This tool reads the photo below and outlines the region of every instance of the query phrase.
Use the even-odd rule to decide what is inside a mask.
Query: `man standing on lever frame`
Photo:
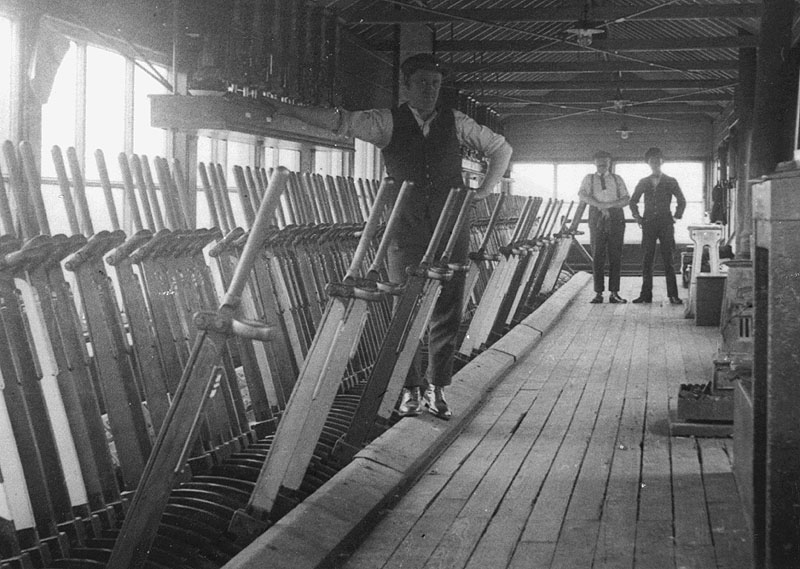
[[[475,200],[485,199],[500,180],[510,161],[512,149],[504,137],[481,125],[458,110],[439,106],[438,101],[444,73],[433,54],[417,54],[406,59],[401,66],[402,86],[407,101],[396,108],[347,111],[338,107],[330,109],[297,106],[270,101],[276,112],[346,136],[352,136],[373,144],[381,149],[388,175],[396,179],[398,189],[404,181],[414,182],[414,187],[401,212],[397,230],[388,251],[389,278],[396,283],[405,281],[407,267],[416,267],[422,258],[451,188],[463,187],[461,146],[482,153],[490,161],[482,183],[476,191]],[[449,419],[453,413],[444,396],[444,390],[451,382],[456,337],[460,324],[465,275],[457,271],[451,280],[444,282],[428,329],[428,365],[424,377],[417,361],[407,377],[398,411],[401,416],[419,415],[424,407],[440,418]],[[451,258],[451,263],[467,263],[470,231],[468,225],[459,239]]]

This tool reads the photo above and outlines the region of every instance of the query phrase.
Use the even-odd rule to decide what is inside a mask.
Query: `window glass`
[[[70,146],[76,146],[76,93],[77,79],[76,75],[77,47],[74,42],[70,42],[70,47],[57,72],[48,101],[42,108],[42,176],[56,177],[50,149],[55,145],[59,145],[64,155]]]
[[[227,177],[228,186],[235,189],[237,186],[233,171],[233,166],[241,166],[243,169],[248,166],[253,167],[252,161],[253,151],[253,145],[231,141],[227,141]]]
[[[354,146],[353,175],[357,178],[367,178],[366,157],[366,142],[356,138],[354,141]]]
[[[300,151],[296,149],[286,148],[278,148],[278,164],[285,167],[291,171],[296,172],[300,171]]]
[[[681,220],[677,220],[675,226],[675,237],[677,243],[691,243],[688,227],[692,225],[704,224],[706,209],[703,197],[704,177],[704,165],[699,162],[668,162],[661,168],[665,173],[676,178],[680,186],[687,203],[685,211]]]
[[[356,138],[354,141],[353,170],[352,177],[371,180],[378,179],[382,177],[381,173],[380,154],[375,146],[360,139]]]
[[[5,140],[11,138],[10,127],[11,99],[11,71],[13,63],[11,57],[14,52],[13,45],[12,24],[10,20],[0,16],[0,140]]]
[[[614,165],[613,169],[616,174],[623,178],[626,184],[629,194],[632,194],[639,180],[651,174],[651,170],[647,164],[641,162],[635,163],[629,163],[621,162]]]
[[[198,137],[197,146],[197,159],[198,163],[202,162],[206,164],[206,166],[212,162],[214,157],[213,153],[214,151],[214,142],[212,138],[202,136]]]
[[[121,176],[116,158],[124,149],[126,66],[125,60],[121,55],[90,46],[87,49],[86,120],[86,154],[91,157],[97,148],[104,150],[111,180],[120,180]],[[86,179],[98,179],[96,165],[93,160],[86,160]]]
[[[332,150],[331,153],[332,156],[331,161],[332,175],[337,176],[345,176],[349,173],[346,172],[345,163],[348,155],[349,154],[341,150]]]
[[[275,148],[271,146],[263,146],[263,156],[262,165],[268,172],[270,168],[274,168],[276,159],[277,153]]]
[[[512,167],[513,191],[514,195],[537,196],[547,199],[555,196],[568,202],[577,199],[577,193],[584,175],[596,171],[592,163],[553,164],[549,163],[514,163]],[[687,201],[687,206],[682,220],[675,221],[675,237],[677,243],[690,243],[688,225],[703,223],[705,210],[703,198],[703,189],[705,177],[703,162],[665,162],[662,168],[664,173],[676,178]],[[650,168],[643,162],[629,163],[622,162],[613,164],[614,173],[622,177],[631,195],[638,181],[651,173]],[[626,243],[641,243],[641,231],[636,223],[627,223],[625,237]],[[589,243],[588,229],[585,225],[581,228],[585,233],[577,238],[583,243]],[[631,219],[630,209],[625,208],[626,218]]]
[[[542,197],[546,199],[553,197],[555,190],[555,165],[551,163],[516,163],[512,165],[511,176],[514,181],[512,191],[513,195]]]
[[[326,149],[320,148],[314,150],[314,167],[315,173],[320,174],[324,176],[328,174],[333,175],[331,167],[332,152]]]
[[[581,183],[586,175],[596,171],[596,169],[593,163],[573,163],[569,164],[558,164],[556,170],[556,191],[555,195],[557,199],[567,202],[578,200],[578,193]]]
[[[133,115],[133,147],[135,153],[151,156],[166,156],[166,133],[165,129],[151,127],[150,101],[148,96],[152,94],[167,94],[168,90],[152,76],[137,65],[134,72]],[[166,77],[167,72],[165,68],[156,66],[160,73]]]

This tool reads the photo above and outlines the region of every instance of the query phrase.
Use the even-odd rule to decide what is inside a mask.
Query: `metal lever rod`
[[[19,152],[21,157],[26,180],[34,210],[35,215],[39,228],[39,232],[46,235],[51,235],[45,207],[41,190],[41,179],[36,169],[36,164],[31,145],[26,141],[19,143]]]
[[[232,230],[236,225],[234,217],[228,189],[222,165],[218,163],[216,165],[216,176],[220,193],[222,208],[228,224],[229,230]]]
[[[185,222],[186,229],[196,229],[195,200],[190,200],[189,192],[186,181],[180,161],[176,157],[172,161],[172,178],[175,191],[181,211],[182,211]]]
[[[383,236],[376,252],[372,263],[368,271],[368,275],[377,275],[380,271],[387,253],[391,238],[396,230],[396,226],[399,221],[400,208],[395,206],[392,210],[386,225]],[[401,187],[395,203],[404,203],[414,186],[413,182],[405,181]],[[386,181],[391,180],[394,185],[393,179],[387,177],[383,182],[382,187],[387,187]],[[381,216],[383,212],[377,212],[376,215]],[[375,208],[373,203],[373,212]]]
[[[379,228],[381,213],[377,212],[370,216],[364,228],[355,252],[353,255],[350,266],[344,278],[345,282],[355,279],[358,275],[361,266],[368,250],[371,247],[374,236]],[[378,208],[382,207],[386,202],[388,197],[387,192],[393,192],[394,180],[390,178],[385,178],[381,185],[376,202]]]
[[[113,191],[108,172],[103,152],[102,150],[98,149],[95,152],[95,157],[98,170],[110,219],[112,230],[115,231],[120,230],[120,225],[113,195]]]
[[[11,198],[11,212],[16,211],[19,226],[16,232],[18,236],[25,240],[38,234],[38,230],[31,212],[29,203],[27,197],[22,191],[23,181],[23,177],[17,156],[17,152],[12,142],[7,140],[3,145],[3,151],[6,161],[12,193],[10,194]]]
[[[274,173],[267,188],[254,222],[227,291],[222,299],[220,310],[235,310],[239,305],[242,292],[247,283],[252,268],[258,257],[269,230],[269,219],[280,200],[280,195],[286,183],[289,172],[286,168],[278,167]]]
[[[220,220],[214,198],[214,195],[206,168],[204,163],[200,162],[198,165],[198,172],[201,180],[201,184],[203,188],[212,225],[212,227],[223,229],[220,224]]]
[[[135,233],[139,233],[143,228],[142,221],[136,199],[133,179],[131,175],[126,154],[123,152],[118,155],[118,162],[120,166],[124,186],[125,196]]]
[[[59,146],[56,145],[51,148],[51,154],[55,168],[61,192],[61,196],[64,201],[67,217],[71,232],[74,236],[81,233],[77,216],[75,210],[75,206],[72,198],[72,194],[64,163],[62,152]]]

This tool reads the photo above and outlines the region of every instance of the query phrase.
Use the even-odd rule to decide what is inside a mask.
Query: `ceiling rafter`
[[[633,90],[672,89],[686,89],[691,90],[720,88],[718,89],[732,88],[732,81],[728,79],[701,79],[691,80],[677,79],[675,80],[634,80],[612,81],[582,80],[548,81],[457,81],[452,84],[457,88],[471,90],[518,90],[549,91],[553,90],[566,91],[592,91],[622,89],[626,91]]]
[[[664,66],[684,71],[722,70],[733,71],[738,70],[738,61],[732,59],[728,60],[703,60],[693,61],[679,60],[661,61],[651,64],[647,62],[615,61],[553,61],[519,62],[456,63],[444,65],[450,73],[475,73],[479,72],[496,73],[514,73],[518,72],[541,73],[581,73],[626,71],[635,72],[664,72]]]
[[[672,37],[640,39],[606,39],[596,40],[591,44],[601,50],[634,52],[643,51],[692,51],[714,49],[737,49],[757,46],[758,38],[752,35],[748,36],[700,37],[677,38]],[[534,40],[445,40],[436,41],[436,52],[467,52],[480,51],[485,52],[508,51],[551,53],[562,53],[585,52],[583,48],[568,43]],[[389,42],[383,42],[372,45],[376,49],[382,51],[391,51],[394,45]]]
[[[486,93],[481,95],[480,100],[488,104],[497,104],[504,102],[511,104],[528,103],[557,104],[605,104],[616,99],[617,95],[616,91],[596,91],[592,92],[574,91],[565,91],[561,92],[550,92],[533,97],[529,95],[525,98],[513,95],[502,95],[498,93]],[[661,90],[653,90],[651,91],[633,91],[625,93],[625,99],[632,103],[641,104],[653,100],[678,99],[682,102],[700,102],[727,101],[732,100],[733,94],[721,92],[708,92],[679,94],[671,93]]]
[[[714,115],[731,104],[738,79],[740,50],[757,48],[762,3],[754,0],[632,0],[628,1],[550,0],[441,0],[434,2],[403,0],[356,0],[339,12],[345,25],[355,34],[361,34],[372,48],[392,54],[397,48],[393,24],[425,25],[433,34],[433,48],[447,68],[446,84],[505,115],[517,113],[521,107],[553,107],[547,113],[575,115],[611,110],[654,110],[656,102],[663,113]],[[583,21],[607,32],[580,44],[565,32]],[[331,0],[342,9],[341,0]]]
[[[366,10],[345,14],[344,17],[348,24],[374,24],[445,23],[467,20],[474,20],[509,23],[566,22],[580,19],[582,15],[582,8],[572,6],[553,8],[548,7],[517,9],[478,9],[440,10],[436,13],[424,10],[418,10],[411,4],[400,10]],[[760,17],[762,7],[760,3],[753,2],[741,4],[672,5],[647,12],[630,19],[630,21],[717,19],[725,18],[740,19]],[[627,22],[630,15],[630,7],[617,7],[610,6],[592,8],[592,19],[615,23]]]
[[[701,105],[679,104],[659,104],[643,105],[636,110],[654,115],[670,115],[681,114],[688,115],[693,114],[714,115],[721,112],[726,108],[722,105]],[[544,106],[534,106],[532,107],[505,107],[501,109],[504,116],[522,116],[545,117],[562,116],[573,111]],[[596,109],[586,109],[586,111],[593,111]]]

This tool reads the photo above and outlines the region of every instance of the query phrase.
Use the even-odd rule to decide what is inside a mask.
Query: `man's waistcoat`
[[[424,136],[408,105],[405,104],[393,110],[393,133],[390,142],[382,151],[388,174],[400,184],[406,180],[415,182],[414,190],[402,211],[397,239],[399,243],[427,242],[442,210],[450,189],[456,187],[463,187],[461,150],[456,134],[454,114],[450,109],[441,110],[431,124],[428,136]]]

